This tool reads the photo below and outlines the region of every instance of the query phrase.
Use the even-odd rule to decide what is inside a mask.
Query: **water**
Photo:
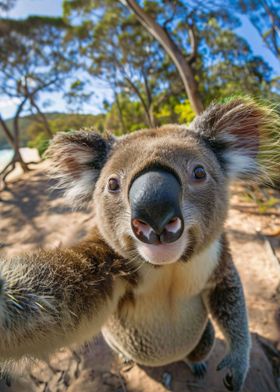
[[[13,155],[13,150],[9,149],[5,149],[1,150],[0,148],[0,170],[7,164],[8,164],[11,159]]]

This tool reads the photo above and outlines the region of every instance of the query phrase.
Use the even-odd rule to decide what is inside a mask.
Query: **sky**
[[[62,0],[17,0],[16,6],[6,15],[12,18],[25,18],[30,15],[58,16],[62,15]],[[237,33],[245,38],[249,43],[254,53],[263,57],[271,66],[274,70],[276,74],[280,75],[280,67],[279,62],[276,58],[265,46],[259,37],[255,28],[245,16],[241,16],[242,26],[235,30]],[[86,113],[96,114],[102,112],[102,103],[104,99],[111,100],[112,98],[112,94],[110,90],[106,85],[97,82],[93,84],[94,92],[93,98],[90,104],[84,105],[83,112]],[[53,94],[42,94],[42,101],[51,100],[51,106],[46,110],[51,111],[67,112],[69,109],[63,99],[62,94],[58,93]],[[4,100],[0,97],[0,110],[3,118],[7,118],[12,117],[15,110],[16,102]]]

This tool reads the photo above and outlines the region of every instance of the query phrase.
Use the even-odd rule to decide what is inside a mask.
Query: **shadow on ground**
[[[193,376],[188,368],[182,361],[166,366],[156,368],[142,367],[135,365],[123,365],[120,361],[106,344],[101,336],[79,352],[75,352],[68,350],[63,350],[58,353],[48,363],[41,363],[32,370],[28,376],[11,380],[11,387],[7,387],[3,381],[0,385],[0,392],[36,392],[40,391],[49,392],[162,392],[170,391],[177,392],[226,392],[222,379],[224,374],[215,370],[225,351],[224,342],[218,338],[213,352],[208,361],[208,372],[202,380]],[[252,334],[252,346],[251,365],[245,385],[244,392],[279,392],[280,384],[280,354],[269,340],[264,338],[257,334]]]

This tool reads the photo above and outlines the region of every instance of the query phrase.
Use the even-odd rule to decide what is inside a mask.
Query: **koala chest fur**
[[[208,317],[208,312],[202,298],[202,293],[206,286],[209,278],[219,261],[220,247],[219,241],[215,241],[205,250],[191,259],[187,263],[181,262],[157,268],[148,265],[144,265],[141,272],[142,276],[139,285],[126,293],[119,303],[118,309],[110,318],[102,330],[103,335],[110,346],[125,357],[143,365],[156,366],[167,364],[184,358],[192,351],[199,341],[207,323]]]

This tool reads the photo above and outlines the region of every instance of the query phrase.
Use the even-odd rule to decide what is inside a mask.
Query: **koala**
[[[95,213],[91,231],[84,240],[67,248],[37,251],[9,259],[2,259],[0,263],[0,358],[4,367],[33,358],[45,358],[60,347],[82,343],[102,332],[107,343],[122,356],[145,366],[159,366],[182,360],[189,364],[194,372],[201,375],[206,371],[205,361],[210,354],[215,338],[214,328],[210,319],[210,315],[221,329],[228,344],[228,351],[216,370],[228,369],[223,383],[229,391],[241,391],[249,367],[250,341],[247,313],[241,281],[232,260],[224,230],[229,204],[229,186],[232,180],[239,178],[251,180],[272,178],[279,170],[279,155],[271,159],[263,145],[270,135],[278,135],[276,114],[249,99],[235,99],[222,104],[213,104],[189,126],[167,125],[159,128],[142,130],[119,138],[87,131],[79,131],[57,134],[48,150],[52,176],[57,178],[57,186],[64,189],[66,200],[76,208],[92,201]]]

